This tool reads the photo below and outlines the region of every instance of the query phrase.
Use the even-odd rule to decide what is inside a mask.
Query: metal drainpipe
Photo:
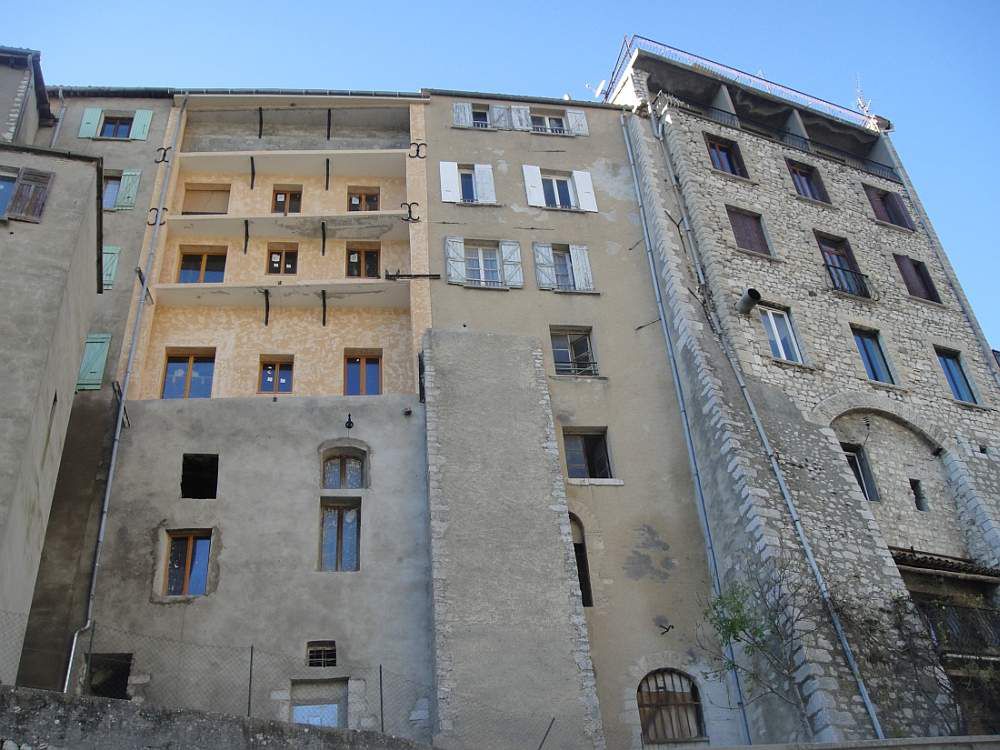
[[[784,475],[743,377],[735,355],[731,349],[720,320],[711,305],[704,305],[705,310],[717,332],[723,352],[734,374],[767,458],[793,523],[797,537],[806,557],[808,565],[815,579],[844,655],[878,739],[886,738],[840,619],[834,607],[826,581],[815,559],[811,545],[804,531],[796,504],[786,483]],[[654,125],[654,132],[660,142],[670,181],[674,188],[690,245],[689,250],[696,263],[699,279],[704,283],[699,254],[681,189],[678,182],[669,150],[665,145],[661,122]],[[650,105],[651,118],[656,120],[655,99]]]
[[[63,693],[68,692],[72,673],[72,669],[80,634],[93,626],[93,612],[96,595],[97,580],[106,527],[109,504],[113,487],[124,419],[127,395],[133,371],[143,312],[145,306],[161,219],[174,163],[182,120],[185,113],[188,99],[185,95],[175,126],[170,149],[171,156],[167,162],[158,198],[158,208],[150,239],[149,250],[140,286],[137,309],[130,340],[126,370],[123,380],[113,440],[106,487],[103,498],[99,528],[92,568],[85,624],[74,633],[64,684]]]
[[[58,90],[58,95],[60,103],[60,110],[57,119],[50,141],[50,148],[55,147],[59,137],[66,111],[66,107],[63,95],[63,90],[61,86]]]
[[[712,588],[716,596],[721,594],[721,580],[711,530],[708,522],[706,505],[697,454],[692,437],[684,390],[679,371],[672,337],[667,322],[655,260],[650,239],[645,210],[637,174],[630,138],[623,113],[620,119],[639,208],[641,224],[654,295],[658,311],[661,331],[665,341],[675,392],[679,407],[688,457],[694,481],[700,523],[704,536],[710,564]],[[748,745],[753,743],[746,708],[746,703],[740,676],[734,668],[731,673],[737,693],[743,731]],[[727,658],[735,663],[735,657],[731,644],[727,642],[724,646]]]

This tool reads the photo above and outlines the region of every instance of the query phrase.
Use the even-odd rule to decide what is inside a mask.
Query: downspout
[[[188,100],[185,95],[175,126],[170,147],[171,158],[167,161],[157,203],[156,220],[152,229],[146,263],[141,280],[135,318],[130,339],[126,369],[122,385],[110,458],[107,481],[102,503],[99,528],[91,574],[85,624],[74,633],[64,684],[63,693],[68,692],[80,634],[93,627],[93,613],[96,596],[96,587],[107,522],[108,511],[117,465],[129,386],[133,373],[143,313],[146,302],[160,226],[173,166],[180,131]]]
[[[698,511],[709,559],[713,592],[717,596],[721,595],[721,582],[712,534],[708,521],[706,504],[697,454],[692,437],[684,390],[678,367],[673,341],[667,321],[652,244],[650,238],[645,209],[637,174],[631,142],[625,122],[625,117],[622,113],[620,120],[640,213],[640,219],[650,272],[653,291],[658,312],[661,332],[665,340],[667,356],[680,412],[688,458],[693,477]],[[741,679],[734,668],[731,673],[736,691],[742,726],[747,745],[752,744],[752,740]],[[724,646],[727,659],[735,664],[735,657],[731,643],[727,642]]]
[[[59,137],[66,111],[66,107],[62,87],[58,88],[58,95],[60,103],[60,108],[56,123],[50,141],[50,147],[55,147]]]
[[[806,535],[793,497],[788,487],[776,454],[771,445],[764,426],[717,314],[711,305],[703,305],[716,332],[724,354],[733,372],[763,448],[794,526],[796,535],[806,557],[808,565],[817,585],[835,631],[841,648],[875,732],[876,738],[885,739],[884,733],[839,616],[833,604],[828,586],[815,558],[811,545]],[[685,227],[689,251],[695,262],[700,282],[704,284],[700,258],[684,199],[675,171],[670,152],[664,141],[662,120],[658,120],[655,113],[657,94],[650,106],[650,110],[654,133],[659,141],[670,181],[675,191]]]

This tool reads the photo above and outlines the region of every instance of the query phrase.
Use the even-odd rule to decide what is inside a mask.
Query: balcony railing
[[[543,133],[565,135],[569,132],[566,127],[534,125],[532,127],[532,131],[538,133]]]
[[[491,126],[488,121],[476,120],[472,120],[472,128],[489,129]]]
[[[1000,611],[982,608],[957,605],[932,601],[918,601],[917,605],[927,625],[935,648],[942,653],[965,655],[1000,655]]]
[[[561,375],[577,375],[598,376],[597,362],[588,358],[581,358],[575,361],[555,362],[555,373]]]
[[[834,290],[865,298],[872,298],[872,288],[866,275],[854,270],[830,264],[824,264],[832,283]]]

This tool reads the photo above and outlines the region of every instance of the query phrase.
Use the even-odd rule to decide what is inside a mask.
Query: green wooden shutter
[[[141,174],[141,170],[123,170],[119,190],[116,201],[115,208],[119,209],[134,208]]]
[[[98,130],[102,117],[102,108],[92,108],[88,107],[84,111],[78,135],[81,138],[96,138]]]
[[[152,110],[139,109],[135,111],[129,137],[134,140],[146,140],[147,138],[153,113]]]
[[[120,252],[120,247],[115,246],[105,245],[103,249],[103,288],[108,290],[112,288],[116,276]]]
[[[111,334],[89,334],[86,340],[85,348],[76,386],[77,390],[99,390],[101,386],[111,338]]]

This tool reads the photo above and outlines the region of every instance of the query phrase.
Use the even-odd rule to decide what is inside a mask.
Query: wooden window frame
[[[295,380],[294,371],[294,355],[261,355],[257,375],[257,393],[264,395],[287,395],[293,393]],[[290,389],[286,391],[278,391],[280,370],[282,365],[289,365],[292,375],[292,385]],[[270,390],[266,390],[262,388],[262,381],[264,368],[269,365],[273,365],[275,369],[274,389]]]
[[[107,211],[113,210],[117,207],[118,196],[120,192],[123,175],[120,173],[110,173],[105,172],[103,176],[101,202],[102,210]],[[110,181],[115,181],[119,184],[115,194],[115,200],[111,206],[106,205],[105,197],[107,190],[107,186]]]
[[[786,159],[786,164],[797,194],[802,197],[831,205],[831,200],[819,173],[819,169],[814,166],[790,159]],[[800,190],[798,184],[795,179],[797,173],[810,184],[812,191],[818,193],[819,197],[808,195]]]
[[[344,396],[353,395],[361,396],[372,395],[382,395],[384,391],[383,386],[384,374],[383,376],[382,352],[362,351],[351,351],[349,350],[344,352],[343,384]],[[367,361],[374,358],[379,364],[379,375],[378,394],[373,394],[366,393],[366,381]],[[348,372],[348,360],[354,358],[360,359],[359,387],[360,393],[356,394],[347,394]]]
[[[176,530],[167,532],[167,541],[164,565],[163,590],[163,596],[173,597],[186,596],[202,596],[207,595],[207,579],[208,571],[206,571],[206,594],[189,594],[191,566],[195,546],[194,542],[199,539],[209,539],[209,560],[205,564],[210,566],[213,533],[209,529],[195,529],[193,530]],[[187,545],[182,592],[173,594],[169,593],[169,579],[171,552],[174,539],[187,539]]]
[[[161,394],[160,399],[164,401],[164,391],[166,384],[166,380],[169,369],[169,363],[170,359],[186,357],[187,363],[185,379],[184,394],[180,399],[189,399],[194,360],[201,358],[211,358],[213,363],[213,373],[212,386],[214,389],[215,375],[214,369],[216,352],[213,348],[212,350],[167,350],[164,360],[164,364],[163,375],[161,379]],[[165,399],[168,400],[180,400],[178,399]]]
[[[9,201],[0,215],[0,221],[7,220],[13,220],[40,224],[51,189],[55,174],[26,167],[0,167],[0,175],[9,179],[13,180]],[[38,194],[32,195],[24,209],[30,208],[36,202],[40,204],[36,213],[19,212],[10,210],[17,207],[18,197],[24,185],[33,185]],[[102,205],[103,203],[103,189],[102,191]]]
[[[712,168],[717,171],[746,179],[750,178],[738,143],[736,141],[705,133],[704,137],[708,151]],[[717,166],[712,149],[726,149],[728,153],[728,160],[736,170],[735,172],[723,169]]]
[[[358,243],[348,243],[346,247],[345,256],[345,278],[381,278],[381,250],[380,246],[368,246]],[[367,255],[373,252],[376,256],[376,264],[377,272],[375,276],[368,276],[365,272]],[[359,274],[353,276],[350,272],[351,267],[350,255],[353,251],[359,253]]]
[[[339,500],[325,499],[321,502],[320,511],[319,569],[322,572],[359,572],[361,560],[360,550],[361,530],[361,500]],[[357,567],[353,569],[345,569],[343,561],[344,518],[345,512],[350,510],[357,510],[357,536],[356,543]],[[323,554],[324,528],[323,518],[326,513],[332,510],[337,510],[337,555],[333,568],[324,567]]]
[[[191,250],[184,250],[185,246],[181,246],[178,251],[177,274],[177,283],[206,283],[204,279],[208,256],[227,256],[227,248],[223,247],[208,247]],[[183,261],[186,256],[201,256],[201,262],[199,272],[199,279],[195,282],[181,282],[180,277],[183,267]],[[207,282],[210,283],[224,283],[222,282]]]
[[[121,141],[126,140],[130,140],[132,128],[134,124],[135,115],[102,114],[100,125],[98,129],[97,139],[116,140]],[[116,122],[116,128],[124,122],[128,122],[128,131],[125,136],[111,135],[103,135],[105,125],[110,122]]]
[[[690,676],[676,669],[665,668],[652,671],[642,678],[636,692],[637,705],[639,709],[641,730],[641,739],[643,746],[695,741],[703,739],[706,735],[704,710],[697,684]],[[673,736],[677,729],[672,715],[669,729],[663,721],[658,727],[655,720],[660,716],[660,709],[667,709],[668,714],[677,715],[669,709],[678,707],[683,711],[694,709],[696,726],[692,728],[689,719],[686,721],[688,732],[679,736]],[[650,685],[666,688],[669,674],[671,687],[677,687],[677,677],[682,687],[686,683],[689,688],[686,692],[662,689],[652,690],[643,688]],[[689,695],[689,700],[654,699],[659,694]],[[645,702],[642,696],[647,696]],[[689,733],[693,729],[695,734]]]
[[[275,186],[272,191],[271,213],[274,214],[287,216],[291,214],[301,214],[303,191],[302,186]],[[299,211],[290,211],[289,206],[291,202],[291,196],[296,194],[298,195]],[[285,195],[284,205],[283,209],[277,209],[277,197],[280,193]]]
[[[382,210],[381,191],[380,187],[376,186],[374,187],[349,187],[347,199],[347,212],[378,212]],[[365,209],[367,198],[374,195],[378,203],[377,209]],[[351,208],[351,199],[356,196],[359,198],[359,208],[355,209]]]
[[[480,288],[505,288],[503,261],[499,246],[493,247],[466,243],[464,246],[463,261],[464,285]],[[485,253],[495,253],[498,277],[495,283],[486,279],[485,274]],[[479,274],[477,278],[470,278],[468,271],[468,254],[471,250],[476,252],[478,258]]]
[[[563,429],[563,437],[566,471],[567,477],[571,479],[602,480],[616,478],[611,457],[607,429],[579,429]],[[586,462],[587,475],[583,477],[572,476],[570,472],[569,451],[566,447],[566,442],[571,437],[584,439],[583,450],[583,455]],[[607,465],[607,477],[593,476],[595,467],[591,465],[590,458],[586,443],[586,438],[602,438],[604,458]]]
[[[294,276],[298,275],[298,243],[272,242],[267,245],[267,256],[265,260],[265,274],[271,276]],[[276,272],[271,270],[271,255],[277,252],[281,253],[281,258],[278,271]],[[288,253],[295,253],[295,270],[290,272],[285,270],[286,262]]]
[[[353,491],[363,490],[367,488],[367,474],[366,455],[362,452],[349,452],[339,453],[331,453],[324,458],[321,467],[321,483],[323,491],[338,491],[342,490]],[[332,461],[338,461],[340,465],[340,470],[341,484],[342,486],[347,475],[347,461],[352,459],[360,461],[361,465],[361,484],[358,488],[344,487],[327,487],[325,484],[326,464]]]
[[[915,227],[911,215],[904,202],[902,196],[898,193],[863,183],[863,187],[877,221],[889,224],[899,228],[913,231]],[[884,213],[884,217],[879,215]]]

